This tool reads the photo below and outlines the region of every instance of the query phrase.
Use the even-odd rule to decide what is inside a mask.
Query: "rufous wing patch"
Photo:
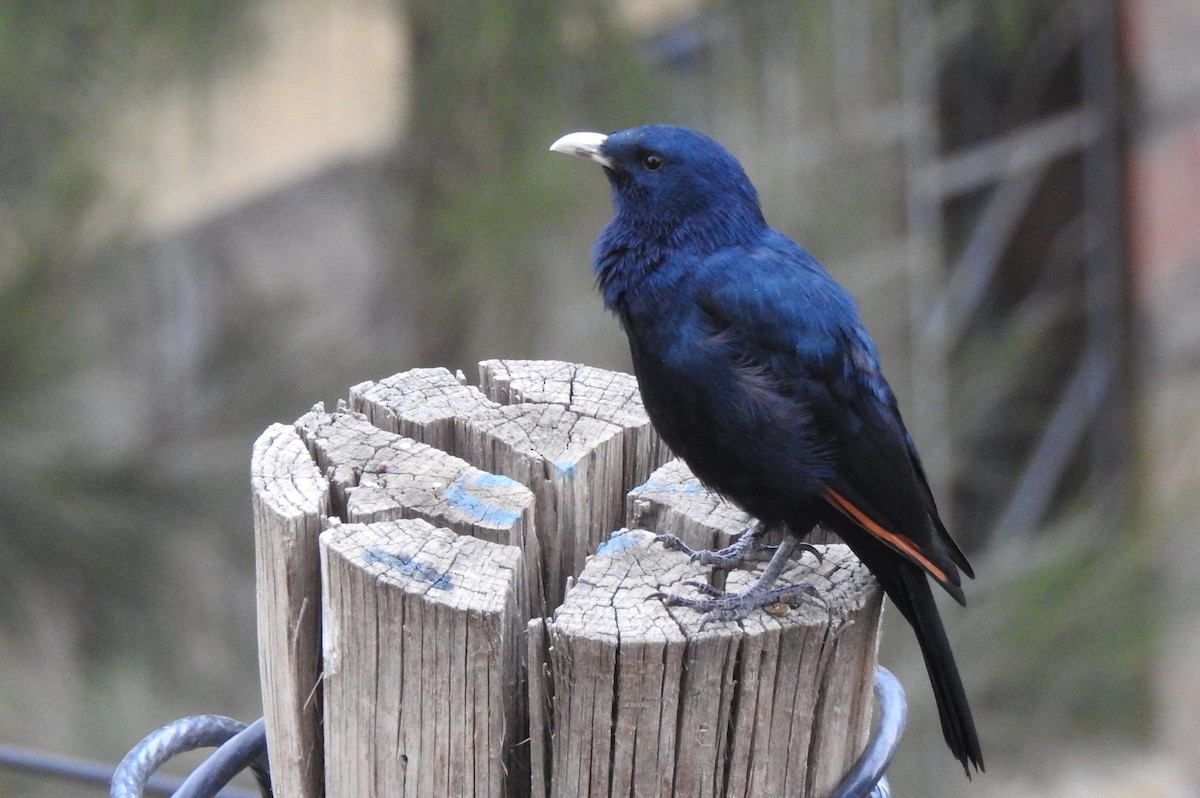
[[[825,486],[825,499],[867,532],[922,567],[938,582],[944,584],[948,583],[946,573],[927,559],[917,545],[907,538],[882,527],[846,498],[832,488]]]

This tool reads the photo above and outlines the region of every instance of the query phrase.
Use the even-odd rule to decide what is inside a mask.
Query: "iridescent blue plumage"
[[[662,437],[702,481],[745,509],[767,527],[785,525],[791,536],[802,539],[818,522],[838,533],[872,572],[916,632],[930,674],[947,743],[962,764],[982,769],[982,755],[967,700],[928,582],[930,576],[962,604],[961,573],[974,576],[967,561],[942,524],[918,456],[881,369],[876,348],[859,317],[854,299],[803,248],[766,224],[754,188],[735,158],[709,137],[687,128],[653,125],[610,134],[571,134],[551,148],[600,162],[611,184],[615,214],[593,247],[593,269],[606,306],[617,315],[629,339],[633,362],[647,411]],[[775,592],[773,563],[747,596],[720,596],[698,601],[667,598],[723,618],[741,617]]]

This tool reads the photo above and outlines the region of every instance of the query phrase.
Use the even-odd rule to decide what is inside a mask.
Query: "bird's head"
[[[717,142],[703,134],[687,128],[664,125],[648,125],[606,135],[598,133],[571,133],[554,142],[550,150],[593,160],[602,166],[612,186],[616,214],[612,225],[645,240],[652,240],[680,249],[713,249],[754,240],[765,226],[755,190],[737,160]]]

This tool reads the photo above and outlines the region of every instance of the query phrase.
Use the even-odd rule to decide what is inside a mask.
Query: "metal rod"
[[[876,670],[874,691],[878,707],[879,720],[876,730],[868,742],[865,749],[841,783],[831,793],[829,798],[884,798],[890,795],[890,788],[887,784],[884,774],[896,751],[906,722],[907,708],[906,696],[902,686],[895,676],[879,665]]]

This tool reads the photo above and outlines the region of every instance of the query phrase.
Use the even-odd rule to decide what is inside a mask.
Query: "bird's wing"
[[[897,410],[895,398],[881,373],[875,348],[860,322],[852,299],[803,251],[773,250],[726,255],[711,274],[721,274],[698,299],[712,329],[725,338],[758,385],[764,372],[771,374],[770,383],[804,406],[818,440],[826,441],[835,458],[832,473],[824,479],[824,499],[865,532],[925,570],[959,601],[963,601],[958,568],[971,575],[966,559],[945,531],[914,447]]]

